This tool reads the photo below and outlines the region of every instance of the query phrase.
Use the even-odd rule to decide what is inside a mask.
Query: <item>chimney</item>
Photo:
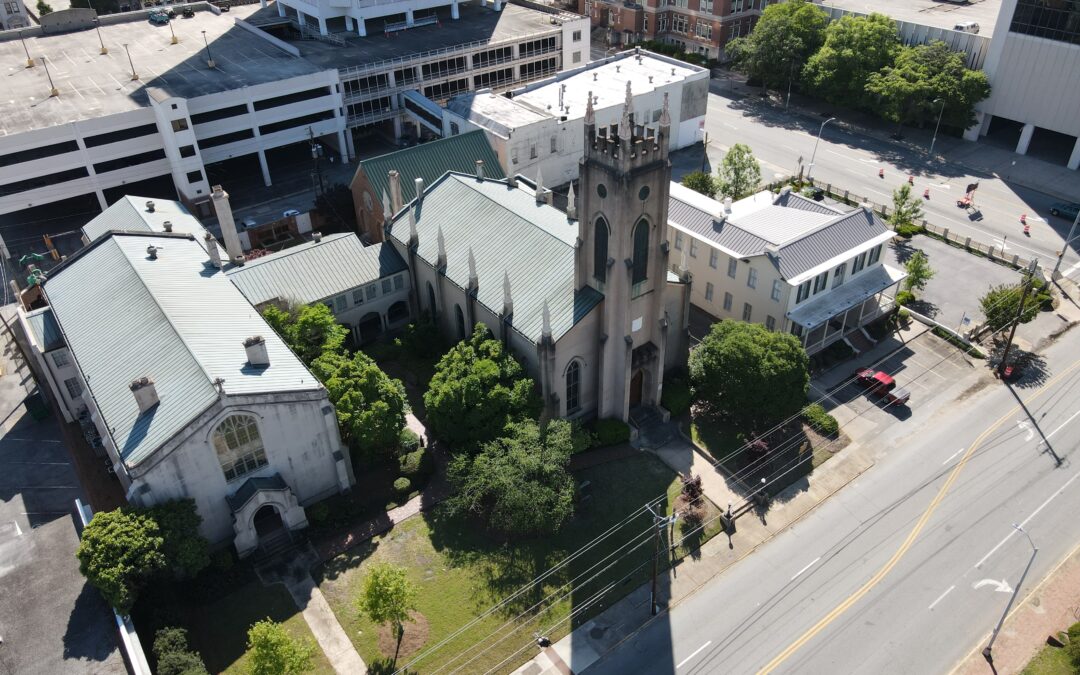
[[[510,174],[512,175],[507,176],[507,185],[508,189],[513,189],[517,187],[517,182],[516,175]]]
[[[725,197],[723,202],[724,206],[724,212],[728,214],[732,213],[732,205],[733,201],[731,197]]]
[[[145,412],[159,403],[159,400],[153,380],[145,376],[131,382],[129,387],[133,394],[139,407],[140,414]]]
[[[321,233],[322,232],[316,231],[312,233],[312,236],[314,243],[320,243],[322,239],[322,237]]]
[[[482,181],[484,178],[484,164],[483,160],[478,159],[475,163],[476,169],[476,176],[477,180]]]
[[[262,367],[269,366],[270,362],[265,340],[262,336],[252,336],[243,341],[246,352],[248,365]]]
[[[417,204],[421,204],[423,200],[424,190],[424,180],[421,176],[414,179],[415,191],[415,197]]]
[[[230,261],[236,264],[243,264],[244,260],[242,248],[231,209],[228,193],[219,185],[214,185],[212,191],[212,200]]]
[[[216,240],[211,233],[206,232],[204,236],[205,246],[210,258],[210,262],[215,269],[220,269],[224,266],[220,256],[220,252]]]
[[[535,200],[537,204],[539,204],[544,201],[544,190],[542,172],[538,167],[535,186]]]
[[[147,212],[151,213],[155,212],[155,203],[152,201],[147,201],[145,204]]]
[[[388,175],[390,186],[390,193],[391,205],[393,209],[393,215],[396,215],[402,207],[403,201],[401,189],[400,176],[397,170],[389,170]]]
[[[173,225],[171,221],[166,220],[163,224],[164,232],[169,233],[173,232]]]

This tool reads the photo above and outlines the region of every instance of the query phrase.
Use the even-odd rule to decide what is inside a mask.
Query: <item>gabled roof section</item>
[[[132,467],[148,457],[219,399],[214,381],[221,377],[224,395],[320,390],[321,386],[224,274],[210,266],[205,250],[192,238],[177,235],[117,234],[99,239],[54,270],[43,287],[65,339],[125,463]],[[154,380],[160,403],[142,414],[129,387],[132,381],[145,376]],[[266,367],[251,367],[247,362],[243,339],[259,334],[265,338],[271,363]],[[146,249],[149,244],[159,247],[156,259],[151,259]]]
[[[500,179],[505,177],[498,157],[491,147],[483,131],[478,130],[421,144],[360,162],[357,171],[363,170],[375,192],[372,196],[377,203],[381,200],[383,191],[390,195],[388,172],[396,169],[400,175],[403,204],[415,199],[415,178],[423,178],[425,185],[430,185],[448,171],[475,174],[475,160],[483,160],[485,177]]]
[[[892,234],[877,214],[868,209],[859,208],[847,214],[836,217],[826,225],[780,247],[775,260],[784,279],[792,280],[802,273],[835,258],[847,254],[853,255],[858,251],[888,240]]]
[[[832,215],[836,215],[846,213],[851,210],[839,208],[803,196],[789,189],[782,189],[773,202],[776,206],[795,208],[813,212]]]
[[[229,277],[251,303],[256,305],[278,298],[305,304],[320,301],[403,271],[408,267],[393,246],[380,243],[365,247],[354,233],[341,233],[323,237],[320,242],[309,242],[249,261],[244,266],[236,266],[226,271]]]
[[[50,307],[46,307],[25,314],[25,319],[34,340],[41,349],[46,352],[65,347],[65,342]]]
[[[82,231],[90,243],[110,231],[135,231],[165,233],[165,221],[171,222],[173,233],[192,234],[201,246],[206,231],[201,222],[190,213],[182,203],[177,201],[133,196],[127,195],[115,202],[99,215],[83,226]],[[150,212],[146,205],[149,201],[154,203],[154,211]],[[229,259],[222,250],[223,261]]]
[[[445,175],[427,188],[416,213],[419,258],[434,266],[438,260],[438,234],[441,229],[446,246],[446,275],[454,283],[465,289],[469,281],[469,252],[471,248],[476,264],[479,302],[497,315],[503,310],[503,273],[508,274],[514,308],[513,327],[528,338],[537,342],[541,337],[543,304],[548,303],[553,338],[558,339],[600,301],[600,293],[575,292],[574,249],[578,226],[561,211],[545,203],[537,203],[533,192],[520,187],[511,188],[502,180],[477,180],[475,176],[452,172]],[[390,225],[389,235],[404,244],[409,241],[408,209],[403,209]]]

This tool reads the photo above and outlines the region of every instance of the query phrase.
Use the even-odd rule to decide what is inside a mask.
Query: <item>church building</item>
[[[415,197],[387,223],[387,238],[408,263],[414,307],[435,317],[444,334],[454,340],[464,338],[477,323],[483,323],[519,357],[540,384],[547,413],[554,416],[630,419],[631,411],[659,405],[665,370],[686,364],[689,277],[669,273],[668,215],[670,115],[666,98],[656,128],[636,123],[629,83],[619,124],[597,129],[590,93],[585,119],[585,151],[580,163],[580,188],[571,187],[565,212],[554,206],[554,193],[544,188],[541,175],[534,184],[520,177],[493,179],[485,177],[481,163],[474,175],[450,171],[429,185],[416,178]]]

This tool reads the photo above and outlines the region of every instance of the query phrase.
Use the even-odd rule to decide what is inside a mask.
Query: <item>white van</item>
[[[979,33],[980,28],[978,23],[973,21],[963,21],[955,24],[953,30],[961,32],[966,32],[975,34]]]

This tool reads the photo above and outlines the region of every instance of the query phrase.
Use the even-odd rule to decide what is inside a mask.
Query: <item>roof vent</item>
[[[140,414],[145,412],[159,403],[159,400],[154,382],[151,378],[145,376],[131,382],[129,387],[133,394],[139,407]]]
[[[146,248],[147,255],[150,260],[157,260],[157,254],[160,248],[151,244]]]
[[[147,201],[145,204],[147,212],[151,212],[151,213],[155,211],[155,203],[152,201]]]
[[[317,243],[321,242],[322,238],[322,236],[321,232],[317,231],[316,231],[312,233],[313,240],[316,244]]]
[[[616,71],[617,73],[621,72],[621,66],[620,64],[616,64]]]
[[[598,81],[598,73],[594,71],[593,75],[593,79],[594,81]]]
[[[246,352],[248,365],[262,367],[269,366],[270,362],[265,340],[262,336],[252,336],[243,341]]]
[[[206,232],[204,238],[206,249],[209,255],[211,264],[215,269],[222,269],[223,265],[217,242],[211,233]]]
[[[477,180],[482,181],[484,178],[484,161],[479,159],[475,161],[476,171],[476,176]]]
[[[508,175],[506,181],[507,179],[507,185],[508,189],[513,189],[518,186],[517,181],[516,175]]]
[[[651,84],[653,81],[653,75],[649,75],[648,78],[649,83]]]
[[[725,213],[731,213],[732,209],[732,205],[733,201],[731,197],[725,197],[723,204],[724,204],[724,209]]]
[[[415,191],[416,195],[415,196],[417,203],[422,202],[423,198],[425,185],[423,177],[418,177],[414,179]]]
[[[173,230],[173,225],[170,221],[166,220],[163,224],[164,231],[167,233],[171,233]]]
[[[671,70],[671,75],[674,76],[676,75],[676,69],[673,67]]]

